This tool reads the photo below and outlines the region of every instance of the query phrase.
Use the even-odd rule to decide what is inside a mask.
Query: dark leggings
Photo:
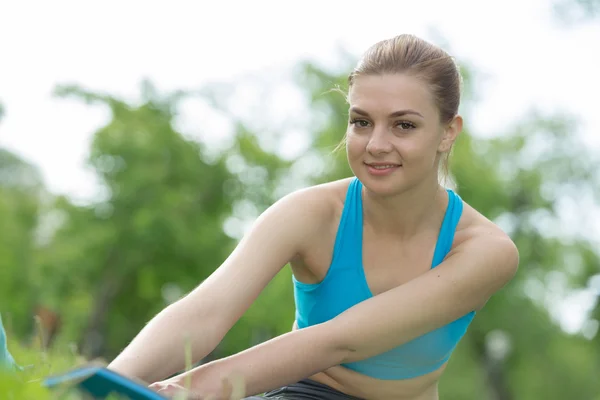
[[[268,398],[266,399],[283,400],[362,400],[360,399],[346,394],[318,382],[307,379],[305,379],[296,383],[277,389],[265,393],[264,397],[256,396],[247,397],[245,400],[258,400]]]

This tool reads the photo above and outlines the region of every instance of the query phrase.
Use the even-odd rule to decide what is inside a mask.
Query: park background
[[[347,105],[332,88],[346,85],[346,77],[363,51],[374,42],[403,33],[413,33],[441,46],[455,56],[465,77],[462,113],[467,123],[450,159],[451,185],[469,203],[506,230],[520,249],[521,263],[517,276],[478,315],[451,360],[440,386],[442,400],[600,399],[600,223],[600,113],[597,106],[600,89],[600,2],[596,0],[464,1],[327,1],[280,2],[106,1],[99,3],[61,1],[4,2],[0,7],[0,241],[0,309],[9,337],[9,345],[20,365],[32,365],[38,376],[59,371],[90,359],[111,360],[154,315],[200,283],[218,267],[259,214],[282,195],[309,185],[350,175],[343,153],[332,154],[347,125]],[[291,273],[286,266],[207,359],[223,357],[290,330],[294,318]]]

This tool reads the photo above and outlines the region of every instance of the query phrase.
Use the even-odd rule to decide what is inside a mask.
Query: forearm
[[[187,348],[191,348],[191,357],[195,363],[213,350],[225,334],[216,328],[217,322],[213,316],[216,313],[194,307],[183,299],[166,308],[154,317],[141,331],[127,347],[108,367],[113,370],[124,375],[137,378],[147,382],[152,382],[163,379],[185,368],[185,353]]]
[[[192,388],[202,395],[206,388],[232,376],[242,377],[246,386],[246,395],[255,395],[300,380],[338,364],[346,357],[346,350],[338,346],[334,335],[330,332],[325,323],[316,326],[288,333],[251,348],[235,355],[203,365],[189,372],[191,374]]]

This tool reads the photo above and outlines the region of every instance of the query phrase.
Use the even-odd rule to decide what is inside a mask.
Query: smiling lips
[[[393,172],[402,165],[400,164],[381,162],[375,163],[365,163],[370,174],[374,175],[379,176],[387,175]]]

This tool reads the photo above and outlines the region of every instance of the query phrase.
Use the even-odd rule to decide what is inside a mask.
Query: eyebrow
[[[406,110],[401,110],[393,112],[388,116],[391,118],[407,115],[412,114],[412,115],[416,115],[424,119],[423,115],[416,111],[411,109],[404,109]],[[365,116],[369,116],[369,114],[365,111],[357,107],[351,107],[349,112],[353,112],[357,114]]]

